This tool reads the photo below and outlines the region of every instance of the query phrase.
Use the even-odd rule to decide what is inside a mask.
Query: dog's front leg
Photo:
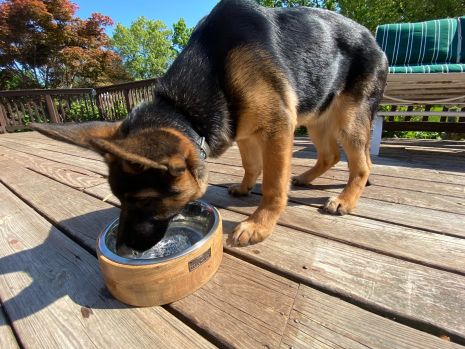
[[[263,156],[263,170],[262,199],[260,204],[256,211],[246,220],[240,223],[235,229],[233,235],[233,240],[234,244],[243,246],[244,245],[256,243],[262,241],[271,234],[276,223],[287,202],[287,196],[289,185],[290,165],[290,161],[292,153],[293,133],[287,129],[277,132],[273,132],[273,135],[266,135],[262,136],[261,148]]]

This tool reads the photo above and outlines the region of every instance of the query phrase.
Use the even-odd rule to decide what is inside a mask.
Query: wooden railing
[[[93,118],[98,120],[99,116],[95,101],[93,89],[83,88],[81,89],[66,89],[32,90],[0,91],[0,132],[8,132],[23,129],[31,122],[55,122],[82,121]]]
[[[152,100],[157,79],[150,79],[141,81],[127,83],[92,89],[87,88],[73,89],[33,90],[0,91],[0,133],[14,131],[26,128],[30,122],[58,122],[100,120],[117,120],[125,117],[135,107],[144,101]],[[418,76],[408,77],[412,74],[389,74],[387,88],[382,102],[383,106],[378,115],[384,118],[384,129],[391,131],[405,130],[410,131],[465,132],[465,73],[459,74],[436,74],[432,77],[427,74],[413,74]],[[425,100],[427,103],[402,103],[403,100],[419,100]],[[447,100],[443,103],[436,103],[438,101]]]
[[[9,132],[25,129],[30,122],[60,122],[99,120],[117,120],[125,117],[135,107],[143,102],[152,100],[154,87],[156,79],[140,81],[92,89],[88,88],[65,89],[31,90],[0,91],[0,133]]]
[[[149,79],[140,81],[96,88],[96,101],[101,117],[106,120],[116,120],[124,117],[135,107],[143,102],[152,100],[154,91],[154,87],[157,79]]]

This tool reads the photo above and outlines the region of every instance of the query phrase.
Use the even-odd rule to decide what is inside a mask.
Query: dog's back
[[[197,26],[188,45],[162,80],[163,90],[201,124],[206,115],[225,138],[234,139],[237,135],[238,110],[243,92],[235,90],[228,75],[232,63],[231,58],[234,53],[240,51],[243,58],[241,63],[262,76],[270,85],[281,91],[290,88],[296,93],[298,114],[322,113],[338,94],[348,93],[359,99],[370,88],[372,97],[371,104],[373,112],[378,103],[384,86],[383,77],[386,73],[387,61],[368,29],[332,11],[304,7],[290,8],[266,8],[246,0],[223,0]],[[275,76],[277,71],[290,86],[282,87],[283,80]],[[189,96],[189,100],[183,100],[183,96]],[[374,76],[379,78],[368,79]]]

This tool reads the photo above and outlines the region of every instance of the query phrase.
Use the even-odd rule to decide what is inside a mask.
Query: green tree
[[[173,49],[178,53],[180,53],[184,48],[186,46],[191,35],[192,34],[193,28],[188,28],[183,18],[180,18],[179,21],[173,24],[173,32],[172,39]]]
[[[173,47],[171,39],[172,32],[161,20],[150,20],[143,17],[138,17],[128,28],[119,23],[115,29],[112,41],[114,49],[123,59],[123,64],[132,77],[136,79],[146,79],[160,76],[164,73],[175,57],[176,53]]]
[[[407,22],[414,22],[451,17],[463,16],[465,13],[465,1],[461,0],[374,0],[367,1],[365,0],[338,0],[341,13],[365,26],[374,32],[377,26],[381,24]]]
[[[336,10],[337,2],[336,0],[257,0],[255,1],[263,6],[272,7],[290,7],[303,6],[323,8],[331,10]]]
[[[465,15],[465,0],[361,0],[256,0],[260,5],[271,7],[283,7],[306,6],[324,8],[336,11],[358,22],[374,32],[377,26],[381,24],[407,22],[413,22],[450,17],[456,17]]]

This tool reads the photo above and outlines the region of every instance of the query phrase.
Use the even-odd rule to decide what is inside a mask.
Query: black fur
[[[197,25],[187,46],[160,80],[156,88],[154,102],[135,113],[130,120],[130,130],[151,126],[176,126],[182,130],[191,127],[206,138],[214,157],[218,156],[234,141],[237,116],[237,98],[229,88],[225,73],[228,54],[235,48],[248,45],[264,50],[276,66],[284,72],[298,96],[298,113],[324,111],[337,93],[347,92],[356,97],[362,94],[366,77],[372,74],[385,74],[386,64],[384,55],[367,29],[349,19],[330,11],[304,7],[282,9],[261,7],[252,1],[240,0],[223,0]],[[373,105],[377,105],[381,96],[375,93]],[[382,91],[382,85],[377,90]]]

